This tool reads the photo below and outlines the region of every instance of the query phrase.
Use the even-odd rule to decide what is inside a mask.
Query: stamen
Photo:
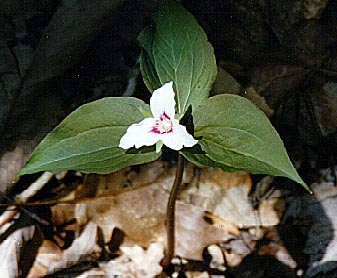
[[[173,126],[171,118],[165,113],[167,112],[163,112],[163,113],[156,122],[155,124],[150,131],[151,132],[159,134],[168,133],[172,132],[172,126]]]

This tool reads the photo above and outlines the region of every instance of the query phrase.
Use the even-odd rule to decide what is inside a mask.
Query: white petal
[[[173,87],[173,84],[174,83],[170,82],[165,84],[160,88],[154,91],[150,100],[150,105],[151,111],[154,117],[154,118],[158,118],[165,112],[171,119],[174,118],[175,112],[175,103]]]
[[[153,118],[145,118],[144,120],[139,123],[131,125],[123,136],[120,141],[119,146],[120,147],[124,149],[128,149],[134,146],[137,148],[144,146],[149,146],[154,145],[157,141],[162,139],[157,134],[150,132],[149,132],[154,125],[155,123],[155,119]]]
[[[197,144],[198,140],[195,140],[192,135],[188,133],[185,126],[180,125],[178,121],[174,119],[173,124],[173,131],[172,133],[162,134],[162,139],[161,139],[166,146],[170,148],[175,150],[179,150],[183,148],[183,146],[187,147],[191,147]]]

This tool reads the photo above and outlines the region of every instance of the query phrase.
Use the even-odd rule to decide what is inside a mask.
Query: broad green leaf
[[[213,160],[210,158],[208,154],[201,150],[201,147],[199,143],[197,145],[191,148],[185,148],[181,151],[180,151],[183,156],[189,161],[198,166],[203,167],[221,168],[225,171],[232,172],[241,170],[242,169],[235,168]]]
[[[58,172],[64,170],[78,170],[83,172],[102,173],[107,173],[132,165],[141,164],[155,160],[161,155],[155,152],[155,147],[143,148],[135,151],[122,149],[118,147],[120,139],[131,124],[139,122],[144,119],[142,111],[149,109],[148,105],[136,98],[105,98],[100,100],[84,105],[72,113],[55,128],[38,146],[25,166],[18,174],[21,175],[43,171]]]
[[[154,17],[155,26],[147,28],[143,31],[139,37],[139,41],[142,48],[141,63],[142,74],[145,82],[148,88],[151,92],[167,82],[173,81],[175,88],[178,113],[184,113],[190,105],[194,108],[208,97],[217,72],[216,63],[213,48],[207,40],[206,35],[193,16],[183,8],[180,4],[173,0],[166,0]]]
[[[201,138],[198,143],[205,154],[185,154],[186,157],[208,166],[213,163],[226,170],[230,169],[245,170],[255,174],[268,174],[287,177],[301,184],[309,190],[298,174],[290,161],[282,141],[264,113],[248,100],[244,98],[234,95],[220,95],[210,98],[202,104],[193,112],[194,130],[194,134],[196,138]]]
[[[142,48],[141,52],[140,67],[142,74],[144,82],[151,93],[156,89],[162,86],[165,82],[162,85],[157,74],[156,69],[154,65],[155,62],[151,52],[154,36],[154,32],[155,32],[153,27],[146,27],[139,36],[138,39],[141,44]]]

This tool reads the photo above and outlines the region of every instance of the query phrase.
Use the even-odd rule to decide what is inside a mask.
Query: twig
[[[184,157],[179,153],[175,178],[170,194],[167,207],[167,221],[166,225],[167,231],[167,247],[165,256],[162,262],[162,266],[165,268],[168,267],[171,261],[174,254],[175,240],[175,206],[176,200],[178,196],[180,187],[182,181],[184,169]]]
[[[15,197],[15,202],[19,205],[25,204],[28,200],[38,192],[55,174],[48,172],[44,172],[40,177],[25,190],[19,194]],[[17,213],[17,207],[16,205],[4,204],[4,206],[8,206],[10,206],[8,208],[0,217],[0,226],[1,226],[9,222]],[[48,225],[50,224],[35,214],[30,212],[30,211],[23,206],[20,206],[20,210],[28,214],[32,218],[44,225]],[[13,200],[5,196],[4,197],[12,203]]]
[[[3,212],[0,216],[0,227],[1,227],[11,221],[15,216],[18,213],[16,209],[16,206],[9,206],[6,211]]]
[[[15,197],[15,201],[18,203],[25,203],[40,190],[44,185],[50,181],[50,180],[55,174],[48,172],[44,172],[40,177],[25,190],[19,194]]]

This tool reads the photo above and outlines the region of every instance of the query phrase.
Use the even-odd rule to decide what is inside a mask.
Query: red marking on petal
[[[167,115],[168,114],[164,111],[162,115],[164,117],[168,120],[171,120],[171,118]]]
[[[159,131],[158,126],[156,126],[152,127],[152,128],[149,132],[155,133],[158,134],[163,134]]]
[[[158,134],[170,133],[173,132],[173,127],[171,119],[168,114],[164,111],[160,116],[158,120],[156,120],[155,125],[151,128],[149,132],[155,133]]]

